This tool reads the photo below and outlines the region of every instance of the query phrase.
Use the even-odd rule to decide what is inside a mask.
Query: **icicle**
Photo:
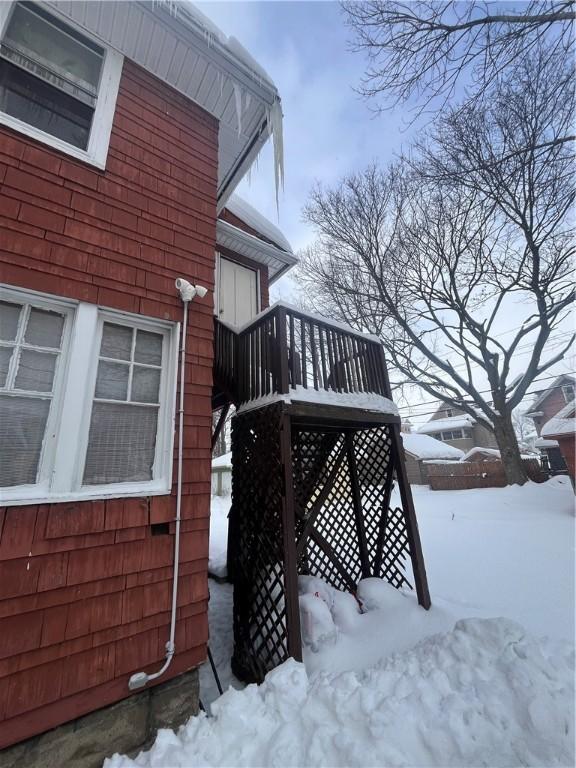
[[[272,106],[267,112],[267,117],[269,129],[269,134],[272,134],[273,141],[275,184],[277,214],[279,219],[279,191],[284,189],[284,163],[283,140],[283,118],[280,100],[276,99]]]
[[[242,92],[240,86],[235,82],[233,82],[233,86],[235,103],[236,114],[238,127],[238,136],[239,138],[242,130]]]

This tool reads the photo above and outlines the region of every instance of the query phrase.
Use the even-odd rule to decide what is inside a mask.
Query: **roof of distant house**
[[[456,416],[432,420],[418,428],[418,433],[423,434],[428,434],[462,428],[468,428],[474,425],[476,421],[473,417],[468,414],[462,414]]]
[[[453,459],[458,460],[464,455],[463,451],[434,438],[424,434],[410,433],[402,433],[403,444],[405,452],[418,459],[428,460],[433,459]]]
[[[540,406],[544,401],[557,387],[561,386],[563,381],[574,385],[576,381],[573,377],[567,374],[561,374],[551,383],[549,387],[537,394],[525,414],[526,415],[540,415],[538,412]]]
[[[231,470],[232,464],[232,454],[233,453],[229,452],[219,457],[212,460],[212,468],[216,469],[219,468],[230,468]]]
[[[571,401],[564,406],[555,416],[545,423],[542,429],[541,436],[544,438],[554,437],[576,433],[576,401]]]

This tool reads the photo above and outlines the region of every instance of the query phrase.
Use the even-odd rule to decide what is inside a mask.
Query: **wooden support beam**
[[[390,429],[395,466],[405,519],[416,589],[419,604],[429,610],[431,603],[417,520],[410,485],[407,477],[405,465],[403,458],[399,425],[391,425]]]
[[[368,547],[363,515],[361,495],[354,449],[353,435],[351,431],[347,431],[345,435],[345,441],[350,474],[355,519],[359,548],[360,560],[363,578],[368,578],[370,575],[370,567]]]
[[[225,423],[230,407],[230,402],[222,407],[218,421],[216,426],[212,435],[211,444],[211,451],[213,451],[222,429]]]
[[[291,432],[290,417],[282,413],[280,431],[280,452],[283,469],[284,492],[282,502],[282,520],[284,563],[284,585],[287,629],[287,645],[289,655],[298,661],[302,661],[302,647],[300,623],[298,581],[296,546],[295,515],[295,507],[292,466]]]

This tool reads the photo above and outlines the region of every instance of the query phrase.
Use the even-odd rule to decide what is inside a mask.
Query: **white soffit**
[[[270,134],[274,130],[276,178],[279,184],[282,180],[282,126],[280,100],[276,87],[267,74],[234,38],[228,38],[190,3],[182,0],[151,1],[48,0],[45,4],[119,52],[175,89],[213,115],[219,123],[218,211],[222,209],[236,186],[247,171]]]
[[[278,247],[244,231],[225,221],[218,219],[217,224],[217,245],[268,267],[269,280],[271,284],[297,263],[298,259],[292,252],[285,251]]]

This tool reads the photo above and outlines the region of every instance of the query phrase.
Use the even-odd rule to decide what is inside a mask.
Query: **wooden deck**
[[[382,345],[375,339],[281,304],[276,304],[237,332],[215,319],[215,352],[214,373],[216,405],[228,399],[238,407],[249,402],[277,394],[289,395],[301,387],[306,390],[327,391],[348,394],[375,394],[390,398],[391,394]]]

